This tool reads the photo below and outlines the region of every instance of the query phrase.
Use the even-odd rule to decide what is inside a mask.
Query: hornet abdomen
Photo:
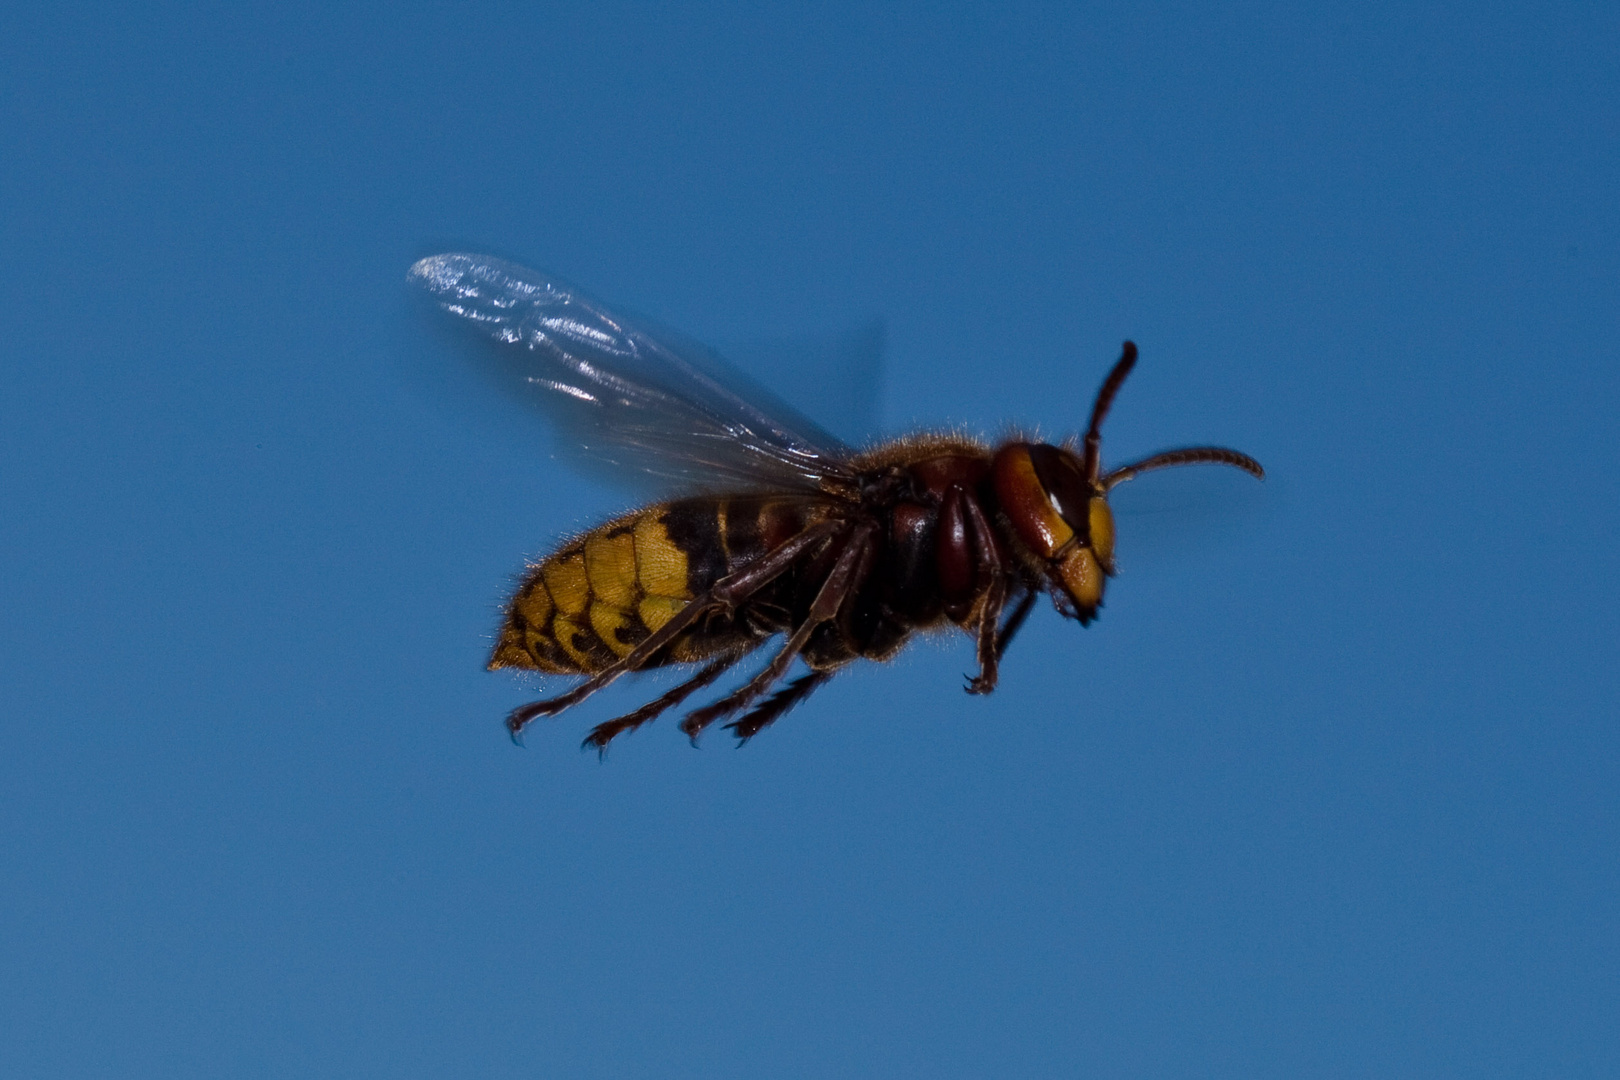
[[[816,508],[802,498],[775,496],[693,497],[655,505],[595,528],[531,567],[509,606],[488,668],[524,668],[551,674],[594,674],[618,661],[726,575],[754,561],[801,531]],[[756,643],[762,628],[736,618],[706,620],[675,638],[649,666],[696,661]]]

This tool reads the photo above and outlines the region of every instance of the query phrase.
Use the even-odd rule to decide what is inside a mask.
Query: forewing
[[[688,488],[821,490],[848,480],[849,447],[727,366],[715,354],[665,331],[651,331],[549,275],[486,256],[444,253],[413,264],[408,277],[444,311],[466,321],[495,342],[503,376],[563,425],[564,446],[589,466],[631,470],[674,486]]]

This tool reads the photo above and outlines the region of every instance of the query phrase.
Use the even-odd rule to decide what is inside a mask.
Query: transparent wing
[[[411,266],[408,279],[444,311],[466,321],[494,341],[503,376],[561,423],[566,446],[590,466],[632,470],[671,484],[693,488],[762,488],[819,490],[849,479],[849,447],[727,366],[709,350],[664,331],[650,332],[557,278],[487,256],[445,254],[424,259]]]

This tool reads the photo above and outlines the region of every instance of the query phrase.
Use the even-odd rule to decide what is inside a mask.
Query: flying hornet
[[[513,709],[505,723],[514,740],[533,719],[561,714],[627,673],[678,664],[692,671],[687,679],[638,709],[594,726],[582,745],[604,751],[612,740],[679,705],[775,638],[780,640],[764,666],[734,690],[687,714],[679,727],[693,741],[719,720],[745,743],[856,660],[888,660],[920,632],[956,625],[975,642],[978,672],[966,682],[967,693],[983,695],[996,688],[1001,659],[1041,593],[1064,615],[1086,625],[1096,617],[1115,566],[1111,488],[1151,470],[1206,463],[1231,466],[1263,479],[1261,464],[1236,450],[1207,446],[1167,450],[1105,471],[1100,456],[1100,427],[1138,355],[1130,340],[1098,390],[1083,438],[1058,445],[1013,439],[995,445],[958,435],[915,434],[858,451],[729,370],[704,349],[615,312],[554,277],[489,257],[446,253],[416,262],[408,277],[434,304],[490,337],[517,381],[562,416],[592,462],[660,482],[671,497],[630,511],[567,542],[530,568],[509,603],[488,666],[584,677],[567,692]],[[783,684],[796,660],[809,671]]]

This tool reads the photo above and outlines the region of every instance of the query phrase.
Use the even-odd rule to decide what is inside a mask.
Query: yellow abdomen
[[[691,600],[687,554],[671,539],[664,520],[668,507],[661,504],[602,525],[533,566],[512,601],[488,667],[492,669],[511,667],[535,669],[548,673],[593,673],[632,651],[635,645],[662,626]]]

